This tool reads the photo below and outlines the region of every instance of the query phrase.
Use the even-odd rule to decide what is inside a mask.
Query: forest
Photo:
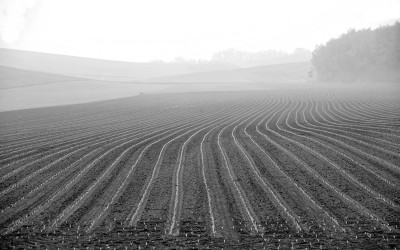
[[[330,40],[324,45],[317,46],[312,55],[312,63],[317,74],[318,80],[332,82],[348,82],[357,81],[361,82],[368,81],[382,81],[395,82],[400,80],[400,23],[396,22],[394,25],[382,26],[376,29],[364,29],[358,30],[352,29],[339,37]]]

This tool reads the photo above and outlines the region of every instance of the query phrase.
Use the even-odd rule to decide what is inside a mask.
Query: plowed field
[[[335,88],[233,92],[212,92],[181,94],[147,95],[94,103],[7,112],[0,113],[0,240],[3,248],[21,247],[26,248],[100,247],[123,248],[259,248],[372,248],[393,248],[400,245],[400,87],[373,88],[348,87]]]

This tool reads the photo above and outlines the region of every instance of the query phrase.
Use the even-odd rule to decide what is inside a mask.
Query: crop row
[[[275,238],[292,239],[303,246],[313,237],[334,241],[340,246],[351,237],[368,241],[380,237],[388,244],[399,241],[400,197],[400,107],[398,90],[349,88],[287,91],[235,92],[176,94],[127,98],[107,102],[1,113],[0,198],[0,221],[2,237],[15,240],[15,235],[24,240],[25,231],[32,235],[39,234],[55,238],[73,233],[84,238],[104,234],[115,237],[115,232],[127,232],[133,230],[137,238],[140,230],[145,230],[147,238],[164,245],[195,241],[201,245],[221,238],[227,244],[245,242],[263,245]]]

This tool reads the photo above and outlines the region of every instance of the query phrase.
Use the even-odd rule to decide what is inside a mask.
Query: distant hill
[[[129,81],[137,81],[145,78],[166,76],[170,75],[187,74],[209,71],[234,69],[238,67],[226,63],[200,64],[166,63],[137,63],[95,59],[43,53],[17,50],[6,49],[0,48],[0,66],[15,68],[25,70],[70,76],[102,80]]]
[[[8,89],[24,87],[46,84],[51,84],[59,82],[75,81],[80,80],[84,80],[76,77],[73,77],[46,73],[31,71],[23,70],[19,69],[0,66],[0,89]]]
[[[38,72],[17,69],[0,66],[0,112],[4,111],[42,107],[63,105],[98,101],[138,95],[141,93],[151,93],[159,90],[165,88],[165,86],[148,83],[143,84],[137,83],[133,83],[111,82],[87,79],[82,79],[75,77]]]
[[[185,82],[190,83],[199,83],[203,82],[205,83],[242,82],[295,82],[306,81],[311,67],[311,62],[298,62],[296,63],[292,63],[272,65],[253,67],[230,70],[224,70],[191,74],[187,74],[163,77],[151,78],[147,79],[148,82],[164,82],[181,83]]]
[[[213,54],[212,59],[213,62],[228,63],[235,65],[241,68],[262,66],[280,64],[285,64],[290,63],[310,61],[312,57],[312,52],[306,49],[298,48],[291,53],[282,51],[272,50],[261,51],[253,52],[244,51],[233,49],[224,50]]]
[[[0,112],[3,111],[82,103],[132,96],[141,94],[187,92],[205,91],[248,90],[279,88],[288,83],[307,81],[307,73],[311,67],[309,62],[282,64],[239,69],[233,66],[221,64],[177,64],[155,63],[131,63],[101,60],[56,55],[12,50],[0,49]]]

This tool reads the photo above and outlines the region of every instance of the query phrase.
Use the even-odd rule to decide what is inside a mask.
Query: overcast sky
[[[336,37],[350,28],[358,28],[374,27],[400,18],[400,0],[275,0],[129,0],[0,0],[0,32],[1,38],[0,47],[88,57],[139,62],[158,59],[163,60],[171,60],[177,57],[200,59],[209,59],[214,52],[231,48],[248,51],[253,51],[273,49],[291,51],[298,47],[314,49],[316,44],[326,43],[331,37]]]

